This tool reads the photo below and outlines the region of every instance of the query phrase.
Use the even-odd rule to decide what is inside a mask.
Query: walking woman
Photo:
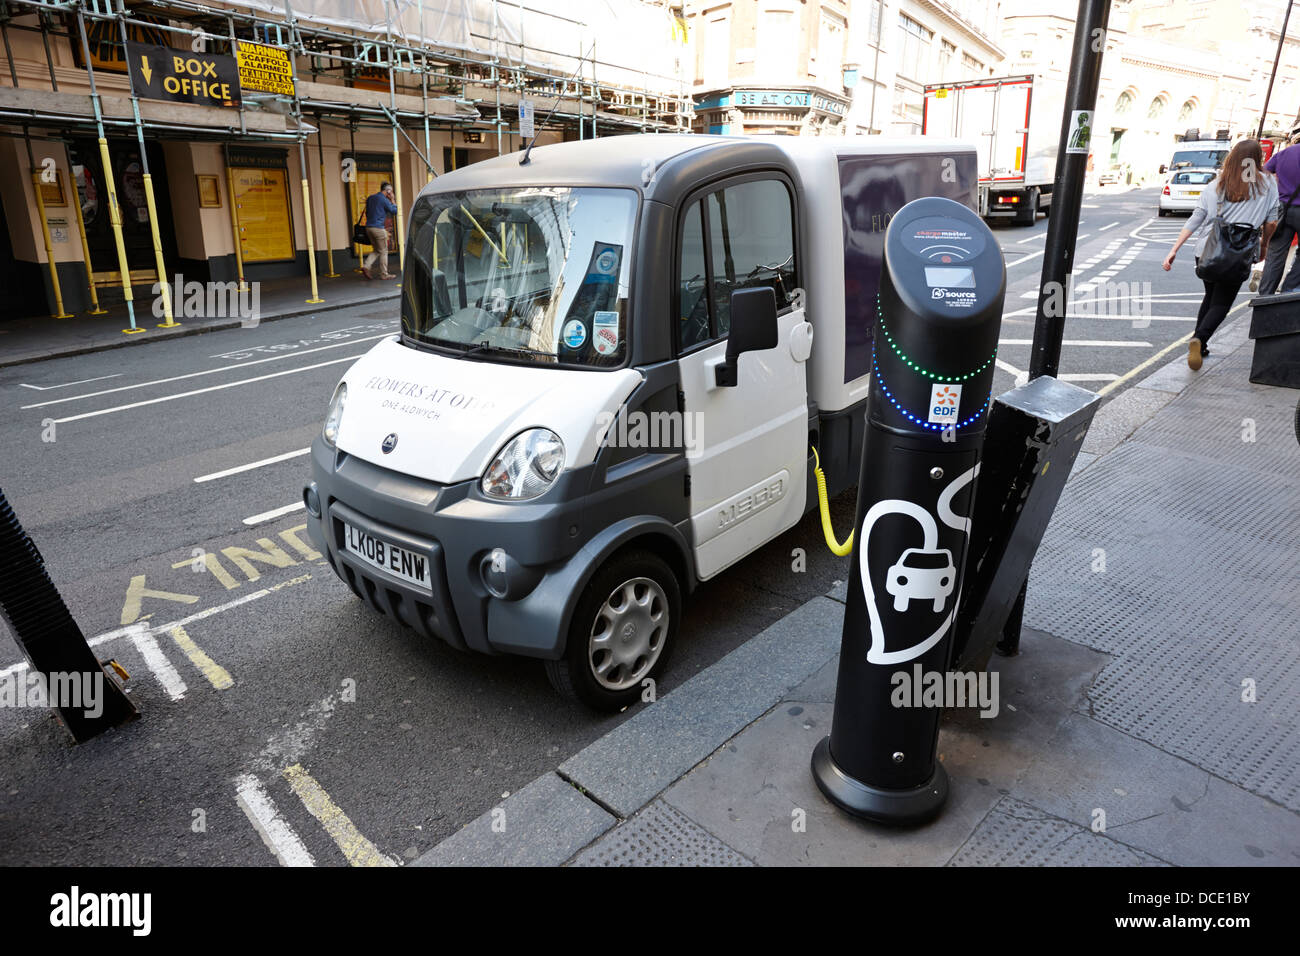
[[[1196,257],[1199,262],[1217,215],[1226,223],[1247,225],[1257,230],[1274,223],[1278,194],[1276,180],[1263,170],[1262,150],[1257,139],[1243,139],[1232,147],[1223,163],[1213,188],[1203,189],[1198,204],[1163,263],[1164,271],[1170,270],[1180,247],[1198,230],[1202,230],[1196,249]],[[1249,276],[1251,263],[1263,259],[1267,236],[1273,230],[1265,229],[1249,263],[1244,262],[1238,279],[1233,274],[1226,278],[1207,279],[1202,276],[1205,294],[1199,309],[1194,333],[1189,343],[1188,364],[1192,370],[1199,370],[1210,338],[1225,318],[1242,285]]]

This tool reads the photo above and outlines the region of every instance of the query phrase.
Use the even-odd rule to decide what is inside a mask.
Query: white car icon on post
[[[946,549],[931,550],[918,548],[908,548],[887,572],[886,591],[894,598],[893,607],[896,612],[907,612],[911,600],[932,600],[934,612],[941,612],[955,587],[955,569],[950,551]]]

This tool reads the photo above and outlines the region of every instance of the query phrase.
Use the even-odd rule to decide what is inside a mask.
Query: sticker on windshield
[[[619,342],[619,314],[614,311],[595,311],[593,319],[593,342],[596,352],[602,355],[611,355],[617,350]]]
[[[621,245],[598,242],[594,244],[585,282],[590,283],[613,283],[617,281],[621,260]]]
[[[565,323],[562,332],[562,341],[567,348],[574,350],[579,349],[586,343],[587,331],[584,323],[579,319],[571,319]]]
[[[594,269],[599,274],[607,276],[611,276],[615,274],[619,265],[619,257],[612,247],[606,247],[596,255],[594,263]]]

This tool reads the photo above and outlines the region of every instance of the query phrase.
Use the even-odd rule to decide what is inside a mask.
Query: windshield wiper
[[[513,347],[497,345],[484,341],[480,341],[463,352],[461,357],[468,357],[481,353],[500,353],[520,355],[532,355],[541,356],[551,360],[556,360],[556,356],[551,352],[523,347]]]

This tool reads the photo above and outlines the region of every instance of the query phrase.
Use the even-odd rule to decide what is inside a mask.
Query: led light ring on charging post
[[[894,407],[911,422],[928,430],[937,431],[944,431],[949,428],[958,429],[968,426],[980,418],[991,401],[992,389],[985,401],[973,415],[955,425],[949,424],[931,423],[912,414],[896,400],[884,382],[873,349],[873,374],[885,395]]]
[[[975,377],[985,370],[995,360],[997,352],[996,347],[988,360],[975,370],[966,374],[957,376],[945,376],[932,373],[916,364],[894,341],[885,324],[878,297],[877,307],[878,311],[878,325],[895,354],[911,369],[932,380],[945,383],[959,383]]]

